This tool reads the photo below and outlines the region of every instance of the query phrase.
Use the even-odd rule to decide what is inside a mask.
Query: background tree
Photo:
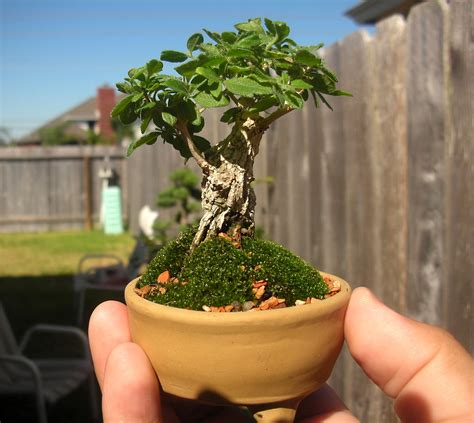
[[[164,245],[169,241],[171,236],[176,236],[178,232],[195,223],[199,220],[198,214],[200,210],[201,191],[199,188],[199,178],[193,171],[188,168],[183,168],[173,171],[170,175],[171,186],[161,191],[157,198],[156,204],[160,208],[168,208],[173,210],[173,215],[171,219],[157,218],[154,224],[155,237],[160,245]]]

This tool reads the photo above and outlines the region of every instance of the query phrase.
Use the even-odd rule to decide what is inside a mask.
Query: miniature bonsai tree
[[[187,232],[172,246],[173,254],[162,250],[141,281],[141,286],[162,281],[173,276],[190,285],[193,278],[202,280],[202,287],[189,294],[192,300],[182,300],[175,289],[177,297],[157,298],[158,302],[200,309],[197,290],[206,297],[206,301],[229,302],[232,289],[223,285],[222,280],[233,279],[239,301],[245,300],[249,290],[255,294],[255,283],[266,283],[274,276],[262,273],[262,266],[284,274],[294,268],[292,259],[282,247],[256,246],[245,245],[243,238],[252,240],[255,229],[254,217],[256,201],[252,183],[254,179],[253,167],[263,134],[276,120],[296,109],[300,109],[310,97],[318,107],[321,102],[328,106],[325,95],[339,96],[348,94],[336,88],[337,79],[317,54],[322,45],[302,47],[289,37],[290,29],[286,23],[256,18],[235,25],[235,31],[215,32],[204,30],[208,40],[199,32],[188,38],[186,52],[167,50],[162,52],[160,60],[152,59],[144,66],[130,70],[124,82],[117,84],[118,89],[127,95],[114,109],[112,115],[126,124],[141,120],[142,137],[129,146],[128,155],[144,144],[150,145],[159,140],[172,145],[185,160],[194,159],[202,171],[202,203],[203,215],[197,228],[191,234]],[[229,125],[229,134],[223,139],[210,141],[199,135],[205,123],[204,111],[211,108],[222,108],[221,121]],[[175,69],[178,75],[164,75],[162,61],[180,63]],[[293,281],[317,277],[308,267],[308,277],[301,275],[295,270],[289,278]],[[312,296],[323,297],[328,291],[326,286],[319,285],[319,292],[312,291]],[[242,274],[226,273],[223,268],[240,268]],[[216,258],[225,255],[225,266],[221,262],[215,269]],[[210,242],[220,238],[228,239],[228,243]],[[288,297],[304,291],[286,291]],[[221,297],[213,295],[216,289],[225,293]],[[275,280],[273,292],[282,284]],[[265,254],[274,254],[271,260],[265,260]],[[247,279],[254,280],[249,289]],[[157,277],[156,272],[168,269]]]

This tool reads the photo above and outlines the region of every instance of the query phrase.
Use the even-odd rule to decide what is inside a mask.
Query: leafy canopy
[[[289,37],[290,29],[286,23],[264,19],[256,18],[234,25],[235,31],[227,31],[220,33],[203,30],[208,40],[200,33],[193,34],[188,39],[186,52],[166,50],[161,53],[160,60],[152,59],[142,67],[131,69],[123,82],[117,84],[118,90],[128,95],[115,106],[112,115],[128,125],[139,119],[143,136],[130,145],[128,155],[143,144],[153,144],[160,138],[174,147],[186,159],[204,157],[211,147],[210,142],[197,134],[202,130],[204,123],[202,113],[205,109],[229,106],[223,110],[221,121],[235,126],[249,117],[255,120],[264,119],[267,127],[274,120],[293,109],[301,109],[310,95],[318,107],[320,100],[330,107],[324,95],[350,95],[336,88],[337,78],[325,65],[323,61],[317,54],[322,45],[304,47],[299,45]],[[162,74],[163,61],[181,63],[174,68],[180,76]]]

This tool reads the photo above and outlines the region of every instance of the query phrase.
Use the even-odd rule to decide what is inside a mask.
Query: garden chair
[[[84,312],[86,295],[88,291],[101,291],[118,292],[123,291],[126,284],[139,275],[140,269],[149,262],[150,256],[149,248],[142,239],[138,236],[134,249],[130,255],[128,264],[125,264],[118,256],[111,254],[88,254],[82,257],[79,262],[77,271],[74,277],[74,287],[76,302],[77,317],[76,318],[77,326],[81,327],[84,319]]]
[[[47,423],[47,406],[56,404],[60,400],[68,395],[84,383],[88,383],[90,412],[91,418],[98,422],[99,408],[97,390],[92,363],[86,336],[80,329],[72,327],[52,325],[35,325],[27,331],[18,345],[3,307],[0,301],[0,395],[6,396],[31,394],[35,396],[37,421],[41,423]],[[25,351],[31,343],[32,337],[40,333],[43,334],[47,333],[60,337],[65,341],[75,338],[81,345],[81,358],[29,358],[25,355]]]

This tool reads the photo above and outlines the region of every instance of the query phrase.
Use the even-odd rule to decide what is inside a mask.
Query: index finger
[[[99,384],[102,390],[106,365],[109,355],[119,344],[131,342],[131,337],[128,324],[128,316],[126,306],[122,303],[115,301],[106,301],[98,306],[91,315],[88,332],[92,357],[96,374]]]

